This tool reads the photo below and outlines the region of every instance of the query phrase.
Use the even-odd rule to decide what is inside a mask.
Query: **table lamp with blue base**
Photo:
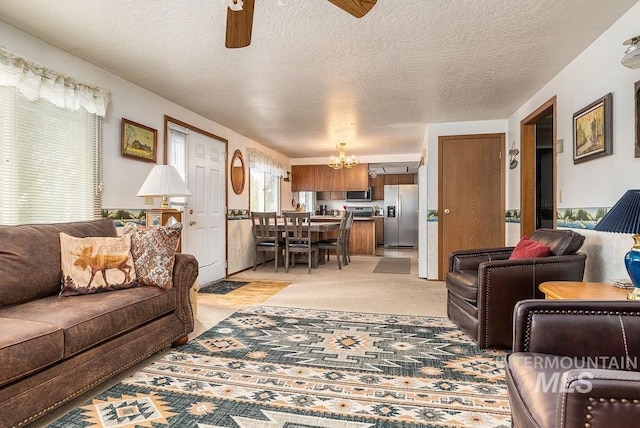
[[[634,243],[633,247],[626,254],[624,259],[626,268],[634,287],[627,297],[628,300],[640,300],[640,190],[628,190],[620,199],[595,226],[595,230],[619,233],[633,234]]]

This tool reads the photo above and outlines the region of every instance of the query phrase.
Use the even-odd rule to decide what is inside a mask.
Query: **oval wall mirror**
[[[235,194],[240,195],[243,191],[245,183],[245,167],[243,158],[242,154],[240,150],[235,150],[231,162],[231,183],[233,190]]]

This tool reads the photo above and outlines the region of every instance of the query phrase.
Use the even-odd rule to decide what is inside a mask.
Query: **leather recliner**
[[[538,288],[539,284],[546,281],[581,281],[584,274],[586,255],[578,252],[584,241],[584,236],[572,230],[540,229],[528,238],[550,246],[549,256],[514,260],[508,260],[515,247],[507,247],[464,250],[452,252],[449,257],[449,269],[446,277],[448,317],[470,336],[482,348],[510,348],[512,344],[513,310],[518,301],[533,298],[544,298],[543,294]]]
[[[529,300],[517,304],[515,310],[513,353],[508,356],[506,362],[506,376],[513,426],[518,428],[527,427],[545,428],[558,427],[620,428],[640,426],[640,341],[636,339],[640,334],[640,303],[633,301],[603,301]]]

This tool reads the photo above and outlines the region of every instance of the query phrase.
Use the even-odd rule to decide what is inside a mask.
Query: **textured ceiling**
[[[348,154],[371,155],[419,153],[428,123],[506,118],[625,13],[638,0],[380,0],[368,15],[357,20],[325,0],[256,0],[252,44],[246,48],[232,50],[224,48],[226,9],[223,0],[64,0],[1,0],[0,9],[1,20],[293,158],[335,155],[335,143],[346,141]]]

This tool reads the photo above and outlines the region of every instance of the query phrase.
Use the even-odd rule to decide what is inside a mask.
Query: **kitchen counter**
[[[311,221],[337,221],[337,222],[341,221],[342,217],[343,216],[323,216],[319,215],[317,216],[313,216],[311,217]],[[372,221],[376,219],[377,218],[384,218],[381,216],[368,216],[366,217],[354,216],[354,221]]]
[[[352,255],[371,255],[375,256],[376,252],[376,218],[383,218],[371,216],[365,217],[354,216],[354,222],[351,230],[349,250]],[[340,222],[343,216],[327,216],[315,215],[311,217],[311,222]],[[337,238],[337,231],[328,237]]]

